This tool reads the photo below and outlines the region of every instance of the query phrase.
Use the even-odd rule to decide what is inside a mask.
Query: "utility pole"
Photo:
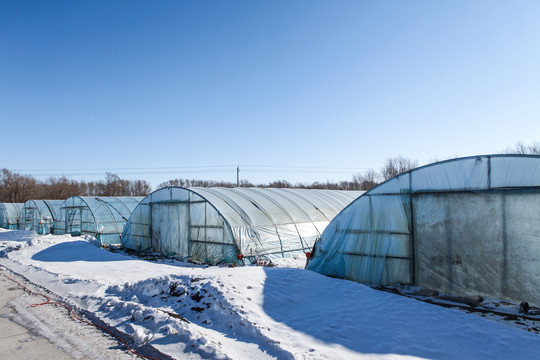
[[[237,187],[241,186],[240,185],[239,175],[240,171],[240,167],[238,165],[237,167]]]

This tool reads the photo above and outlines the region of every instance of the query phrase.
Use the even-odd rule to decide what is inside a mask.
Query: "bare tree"
[[[26,176],[15,173],[3,168],[0,172],[0,202],[24,202],[30,199],[58,199],[63,200],[73,196],[144,196],[150,193],[151,187],[149,183],[145,180],[128,180],[122,179],[115,174],[107,173],[104,181],[94,181],[88,182],[71,180],[66,177],[55,178],[51,177],[46,180],[41,182],[30,176]]]
[[[353,175],[353,182],[356,186],[356,188],[350,190],[362,190],[366,191],[376,186],[380,183],[379,178],[380,180],[380,176],[375,170],[371,169],[363,173],[358,173]]]
[[[399,157],[391,158],[387,159],[385,164],[381,171],[381,175],[384,180],[387,180],[398,175],[402,173],[413,169],[418,166],[418,161],[409,159],[401,156],[397,156]]]
[[[540,143],[536,142],[531,145],[525,145],[520,141],[519,140],[514,147],[509,147],[501,153],[506,154],[523,154],[536,155],[540,155]]]
[[[10,170],[4,168],[1,173],[0,182],[0,195],[3,202],[7,202],[22,203],[35,197],[38,191],[36,179],[30,176],[26,176],[11,172]]]
[[[105,181],[98,182],[97,187],[99,196],[118,196],[121,192],[121,185],[119,176],[113,173],[107,172],[106,174]]]
[[[151,191],[151,187],[149,183],[147,181],[143,180],[133,180],[135,181],[130,181],[130,186],[129,195],[134,196],[144,196],[148,195]]]
[[[247,180],[245,179],[241,179],[240,182],[240,187],[255,187],[255,185]],[[232,186],[228,186],[229,183],[221,183],[217,186],[228,187],[234,187],[234,185],[233,184],[229,184]]]
[[[174,179],[166,182],[164,182],[158,185],[158,188],[160,188],[172,186],[186,187],[186,181],[183,179]]]
[[[81,187],[86,189],[85,190],[81,195],[90,196],[98,196],[99,194],[99,183],[94,181],[90,181],[92,182],[85,183],[86,186]]]
[[[272,182],[267,185],[264,185],[264,187],[279,188],[289,188],[293,187],[292,184],[285,180],[278,180]]]
[[[302,183],[293,184],[285,180],[278,180],[264,184],[258,184],[256,185],[244,179],[240,181],[240,187],[250,187],[279,188],[292,188],[315,189],[346,190],[366,190],[378,184],[378,174],[372,170],[363,175],[358,174],[353,176],[353,181],[346,181],[332,182],[328,180],[326,182]],[[194,187],[236,187],[235,183],[220,181],[185,179],[173,179],[158,185],[158,189],[169,186]],[[357,180],[362,176],[363,176],[361,181]]]
[[[121,179],[118,175],[108,172],[104,182],[98,182],[96,185],[97,191],[97,195],[102,196],[137,196],[146,195],[150,193],[151,189],[150,185],[144,180],[136,180],[130,181],[125,179]]]
[[[159,188],[171,186],[190,187],[226,187],[231,188],[237,185],[230,182],[220,181],[207,180],[185,179],[176,179],[161,183],[157,187]],[[255,186],[247,180],[240,180],[240,187],[250,187]]]
[[[69,180],[66,176],[58,178],[54,178],[52,177],[48,179],[43,183],[38,185],[39,191],[38,197],[41,199],[66,199],[72,196],[81,195],[81,184],[84,184],[84,182],[80,182],[80,183],[75,180]]]

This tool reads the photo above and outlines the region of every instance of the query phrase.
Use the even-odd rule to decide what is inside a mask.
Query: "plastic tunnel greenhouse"
[[[252,188],[194,188],[166,187],[153,192],[142,201],[132,214],[122,236],[122,242],[125,247],[140,251],[150,249],[163,253],[180,257],[189,256],[197,260],[212,264],[223,262],[237,262],[239,257],[250,259],[258,255],[268,258],[283,257],[308,251],[330,221],[343,208],[364,192],[345,191],[290,189]]]
[[[21,210],[24,204],[22,203],[0,203],[0,227],[7,229],[19,229],[19,226]]]
[[[61,206],[64,201],[62,200],[28,200],[24,205],[21,211],[20,222],[19,228],[22,230],[34,230],[40,234],[47,234],[51,232],[54,221]]]
[[[144,197],[84,197],[74,196],[65,200],[61,207],[55,224],[53,228],[54,234],[64,234],[79,235],[84,234],[93,236],[100,241],[102,245],[106,245],[121,244],[120,238],[124,227],[132,211]]]
[[[540,157],[523,155],[492,155],[456,159],[424,166],[399,175],[372,189],[356,200],[335,217],[316,244],[312,258],[307,268],[329,276],[344,278],[370,284],[413,283],[446,293],[464,295],[480,295],[517,301],[525,301],[540,306]]]

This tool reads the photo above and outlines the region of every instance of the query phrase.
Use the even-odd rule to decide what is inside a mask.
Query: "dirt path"
[[[60,360],[69,359],[73,359],[73,357],[65,353],[35,331],[25,328],[16,322],[22,322],[20,317],[14,309],[8,304],[21,296],[24,296],[23,292],[6,279],[0,276],[0,346],[2,354],[1,358],[10,359],[35,359],[52,358]]]
[[[0,359],[23,359],[27,360],[40,359],[54,359],[58,360],[71,359],[110,359],[114,360],[135,359],[139,358],[127,352],[116,340],[93,327],[73,320],[65,309],[52,305],[30,307],[31,304],[43,302],[42,297],[26,293],[18,285],[4,277],[0,276]],[[18,281],[24,280],[4,270],[0,270]],[[42,291],[29,284],[24,284],[34,291]]]

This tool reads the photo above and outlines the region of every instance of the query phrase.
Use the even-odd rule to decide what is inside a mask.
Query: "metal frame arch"
[[[87,199],[96,198],[94,197],[77,196],[73,196],[68,198],[67,198],[62,205],[60,209],[62,209],[66,210],[66,208],[64,205],[67,201],[71,199],[74,203],[74,199],[80,199],[81,202],[85,204],[85,206],[89,211],[93,218],[95,223],[96,223],[96,231],[98,222],[92,209],[86,200]],[[66,226],[67,228],[67,215],[66,211],[64,211]],[[82,210],[81,211],[81,233],[82,231]],[[70,207],[77,207],[81,208],[83,207],[74,205]]]
[[[232,241],[229,245],[228,243],[224,245],[234,246],[237,254],[240,254],[240,250],[235,238],[232,233],[231,226],[228,220],[205,196],[201,194],[196,191],[197,188],[189,188],[178,186],[168,186],[166,187],[160,188],[152,192],[143,198],[135,208],[133,209],[132,214],[136,212],[139,207],[144,206],[148,206],[154,203],[158,203],[151,200],[152,196],[153,195],[161,191],[169,191],[169,200],[172,200],[172,189],[179,189],[195,194],[201,198],[215,210],[218,215],[222,218],[225,225],[226,230]],[[245,221],[245,218],[239,213],[240,217]],[[128,223],[131,219],[131,215],[128,221]],[[148,225],[151,226],[151,224]]]
[[[275,205],[291,220],[291,224],[293,224],[299,237],[302,248],[306,249],[308,247],[303,238],[298,228],[297,223],[291,213],[281,204],[273,198],[256,188],[246,188],[246,191],[254,192],[265,198],[271,202]],[[307,219],[311,220],[309,216],[293,202],[278,192],[273,192],[278,196],[283,199],[284,199],[296,207],[301,212],[305,214]],[[311,221],[312,225],[314,223]]]
[[[232,209],[237,213],[247,226],[251,227],[252,225],[246,218],[245,213],[242,208],[237,205],[234,201],[225,195],[219,192],[214,191],[212,188],[204,188],[204,190],[219,198],[223,201]],[[196,190],[200,188],[184,188],[180,187],[178,188],[186,189],[193,192],[202,198],[210,204],[224,220],[227,225],[230,234],[232,238],[237,249],[237,253],[241,255],[241,250],[233,234],[231,225],[227,219],[219,209],[215,206],[203,195],[196,191]],[[258,234],[256,232],[255,234],[260,245],[263,248],[262,242]]]

